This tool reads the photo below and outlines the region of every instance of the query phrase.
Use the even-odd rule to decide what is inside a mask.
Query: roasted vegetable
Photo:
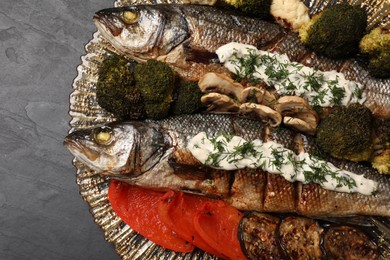
[[[178,85],[176,91],[176,95],[175,100],[172,105],[172,112],[174,115],[187,114],[193,113],[198,111],[201,109],[202,105],[201,101],[202,93],[199,88],[197,83],[189,81],[181,80]]]
[[[374,137],[375,135],[374,141],[375,151],[372,160],[372,166],[376,169],[383,174],[390,174],[390,120],[382,119],[376,119],[374,122]]]
[[[196,232],[212,247],[216,250],[226,255],[228,259],[234,259],[236,260],[247,259],[244,254],[241,248],[240,242],[238,238],[238,230],[240,222],[243,216],[243,214],[235,208],[223,201],[217,201],[213,202],[206,202],[193,217],[193,221]]]
[[[390,149],[386,150],[385,150],[378,154],[373,157],[372,163],[372,167],[378,170],[380,173],[385,174],[390,174]]]
[[[368,69],[371,75],[375,77],[385,78],[390,77],[390,31],[380,28],[373,29],[369,34],[364,36],[359,45],[361,53],[366,54],[369,59]]]
[[[158,212],[159,216],[163,222],[165,224],[179,237],[187,241],[206,252],[220,258],[225,258],[225,256],[206,243],[202,237],[196,232],[193,221],[193,217],[206,202],[213,201],[205,197],[198,197],[187,194],[183,194],[182,192],[168,191],[158,203]]]
[[[144,108],[142,104],[143,102],[141,93],[135,86],[135,81],[133,72],[136,65],[134,62],[130,62],[126,59],[118,55],[112,55],[105,59],[99,72],[99,78],[97,83],[96,94],[97,101],[100,106],[106,110],[121,118],[138,119],[142,118],[144,115]]]
[[[97,100],[100,106],[115,115],[123,119],[139,119],[143,118],[160,119],[168,116],[169,112],[176,115],[193,113],[199,110],[202,106],[200,100],[202,94],[196,82],[179,80],[170,67],[164,63],[156,60],[150,60],[145,63],[138,63],[130,62],[123,57],[116,55],[112,55],[103,62],[103,66],[99,72],[99,79],[97,85]]]
[[[149,190],[138,187],[132,186],[124,182],[113,180],[111,180],[108,192],[108,197],[111,205],[116,214],[127,224],[134,230],[155,243],[169,249],[179,252],[190,252],[194,249],[193,245],[182,239],[177,237],[161,220],[158,215],[158,203],[164,193]]]
[[[270,8],[272,0],[221,0],[219,4],[225,4],[229,6],[231,6],[247,15],[263,19],[270,19],[271,17],[270,12]]]
[[[155,60],[149,60],[145,63],[141,63],[136,66],[134,73],[137,88],[139,89],[145,105],[145,111],[147,118],[156,119],[164,118],[168,115],[171,104],[173,100],[173,95],[175,87],[175,75],[171,68],[163,62]]]
[[[300,0],[273,0],[271,6],[270,11],[271,15],[275,18],[276,21],[284,27],[289,28],[293,31],[298,31],[302,26],[310,21],[309,8]]]
[[[359,7],[346,4],[337,4],[325,10],[310,20],[311,21],[300,28],[299,33],[302,43],[309,47],[318,53],[325,55],[332,58],[341,58],[356,53],[359,49],[359,43],[363,36],[367,25],[367,15],[365,11]]]
[[[370,110],[364,106],[359,104],[353,104],[347,107],[342,106],[334,107],[327,118],[321,121],[317,129],[316,141],[319,147],[334,157],[354,161],[368,161],[373,151],[372,138],[372,115]]]

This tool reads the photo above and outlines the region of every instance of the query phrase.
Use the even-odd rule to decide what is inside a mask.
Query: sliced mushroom
[[[255,101],[252,103],[256,103],[261,104],[263,100],[265,92],[265,90],[264,88],[252,87],[253,86],[245,88],[244,88],[241,93],[241,97],[240,97],[239,101],[243,103],[248,102]]]
[[[277,104],[277,100],[274,94],[270,93],[269,91],[265,91],[263,100],[261,104],[268,106],[274,109],[275,109],[275,105]]]
[[[210,93],[201,97],[201,102],[208,107],[207,111],[230,112],[238,112],[239,110],[239,105],[241,105],[228,96],[223,94],[215,93]]]
[[[245,103],[255,101],[255,103],[265,105],[269,107],[273,107],[276,103],[276,97],[272,94],[263,88],[259,87],[251,86],[243,89],[239,101],[243,103]]]
[[[270,126],[275,127],[281,124],[282,120],[282,117],[280,113],[264,105],[257,104],[253,103],[245,103],[240,106],[240,113],[245,114],[254,114],[263,121],[268,123]]]
[[[285,96],[278,99],[275,109],[284,117],[283,122],[284,124],[304,133],[314,135],[318,124],[319,120],[318,114],[310,107],[307,101],[300,97],[294,96]]]
[[[236,82],[231,78],[225,75],[212,72],[208,72],[210,73],[206,73],[199,81],[198,84],[201,91],[201,92],[205,93],[209,93],[214,92],[227,95],[233,97],[237,98],[239,100],[241,97],[241,93],[243,89],[244,89],[242,85]]]
[[[289,117],[290,116],[287,116],[283,117],[283,123],[288,126],[293,128],[298,131],[301,132],[308,134],[313,135],[316,133],[316,126],[313,126],[313,124],[311,124],[301,119],[297,118]]]
[[[296,96],[282,96],[284,97],[280,97],[277,101],[277,103],[275,106],[275,110],[282,114],[283,115],[295,115],[299,113],[305,112],[310,109],[308,102],[304,99],[300,97]]]

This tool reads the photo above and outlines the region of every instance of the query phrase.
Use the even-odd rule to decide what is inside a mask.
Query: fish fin
[[[383,235],[383,236],[389,245],[390,245],[390,221],[388,218],[380,217],[371,217],[371,221]],[[390,248],[389,246],[389,250],[390,252]]]
[[[173,152],[171,156],[168,160],[169,164],[174,170],[175,175],[187,180],[201,180],[206,179],[207,171],[199,161],[193,156],[189,150],[185,149],[178,149]]]
[[[188,165],[200,166],[204,165],[197,159],[196,159],[188,149],[182,148],[184,149],[177,149],[172,152],[171,157],[170,159],[177,163]]]
[[[190,45],[189,41],[185,41],[172,50],[169,54],[164,56],[160,56],[158,59],[167,63],[173,64],[177,67],[182,68],[187,68],[191,62],[204,64],[219,63],[218,56],[214,52],[210,52],[205,49],[193,46]]]
[[[341,217],[337,217],[323,216],[319,216],[321,217],[316,217],[317,220],[334,223],[339,224],[354,225],[368,227],[373,227],[374,225],[371,220],[371,219],[366,216],[359,216]]]
[[[206,173],[198,170],[199,169],[189,169],[186,167],[181,167],[179,171],[174,173],[176,174],[175,175],[182,179],[187,180],[196,181],[194,180],[200,181],[204,181],[202,180],[206,179]]]
[[[189,180],[202,180],[206,179],[207,172],[198,167],[193,165],[185,164],[178,163],[172,160],[169,160],[169,164],[173,169],[174,170],[174,174],[182,179]]]
[[[184,43],[183,45],[183,49],[186,60],[194,62],[207,64],[212,63],[217,63],[219,62],[218,57],[215,52],[210,52],[205,49],[196,47],[197,46],[192,46],[188,43]]]
[[[390,221],[388,218],[382,217],[372,217],[370,218],[375,227],[365,230],[370,236],[376,240],[381,254],[381,259],[390,259]]]

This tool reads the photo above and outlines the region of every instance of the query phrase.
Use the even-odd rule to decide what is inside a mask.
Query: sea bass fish
[[[272,140],[291,150],[297,151],[297,144],[307,152],[316,152],[314,139],[285,129],[273,130],[258,121],[228,115],[214,114],[196,114],[173,117],[158,121],[135,121],[112,123],[97,128],[75,131],[66,137],[64,144],[76,158],[98,173],[142,187],[160,190],[172,190],[183,191],[224,200],[240,210],[255,210],[263,212],[294,212],[308,216],[326,216],[371,215],[390,216],[390,176],[381,175],[371,168],[353,163],[328,158],[336,166],[358,174],[363,174],[367,178],[378,182],[378,187],[374,195],[364,195],[356,193],[342,193],[323,189],[317,184],[312,183],[306,184],[288,181],[279,175],[267,173],[257,169],[244,169],[232,171],[220,170],[206,166],[198,161],[187,148],[188,143],[200,132],[204,132],[211,136],[221,132],[242,137],[247,140]]]
[[[141,5],[107,9],[97,12],[94,18],[95,24],[103,36],[122,54],[139,61],[144,61],[150,59],[159,59],[168,63],[182,76],[188,79],[196,81],[208,71],[228,73],[226,69],[219,64],[215,52],[221,46],[231,42],[236,42],[253,45],[261,50],[287,54],[290,60],[323,71],[335,70],[344,74],[347,80],[360,82],[364,87],[363,91],[367,97],[365,105],[369,107],[376,116],[390,118],[390,79],[379,79],[371,77],[366,69],[354,59],[347,59],[333,60],[316,54],[302,45],[297,34],[284,29],[274,23],[246,17],[237,14],[207,6],[183,5]]]

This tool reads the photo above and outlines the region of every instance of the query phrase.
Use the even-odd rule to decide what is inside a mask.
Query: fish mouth
[[[97,11],[93,17],[96,26],[101,33],[106,37],[108,32],[112,34],[112,35],[116,37],[117,36],[122,32],[122,28],[119,28],[115,23],[112,18],[113,14],[112,11],[115,9],[104,9],[104,10]],[[118,19],[114,19],[118,21],[120,20]]]
[[[79,159],[84,162],[92,161],[96,160],[99,156],[98,152],[95,151],[91,149],[89,149],[84,146],[70,136],[66,136],[64,140],[63,145],[78,159]]]

